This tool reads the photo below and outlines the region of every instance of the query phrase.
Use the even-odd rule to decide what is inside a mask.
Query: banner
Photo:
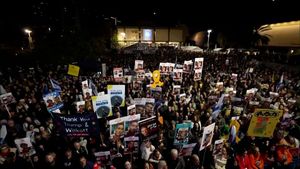
[[[145,118],[147,118],[151,117],[155,115],[154,110],[155,103],[155,99],[153,98],[145,98]]]
[[[156,116],[153,116],[153,117],[145,119],[141,121],[139,121],[139,128],[141,137],[141,141],[149,140],[154,138],[158,137],[158,129]]]
[[[101,165],[102,166],[110,165],[111,163],[110,151],[105,151],[101,152],[96,152],[94,153],[97,163],[98,161]]]
[[[264,109],[255,109],[254,113],[253,113],[252,117],[248,130],[248,136],[263,137],[272,137],[273,135],[274,129],[275,129],[277,124],[283,113],[282,110]]]
[[[195,70],[201,70],[202,73],[203,65],[204,58],[195,58],[194,69]]]
[[[97,118],[104,118],[110,116],[112,116],[112,112],[111,101],[110,97],[107,93],[106,95],[97,96],[93,96],[92,99],[93,107],[95,114],[96,112]]]
[[[135,114],[137,115],[131,115],[124,117],[125,129],[125,136],[128,137],[133,136],[137,136],[139,133],[139,126],[138,122],[140,119],[140,114]]]
[[[192,152],[197,143],[193,143],[184,145],[183,146],[180,152],[179,153],[180,156],[191,156],[192,154]]]
[[[124,154],[127,154],[138,153],[139,143],[139,137],[131,136],[133,137],[125,137],[124,140],[124,144],[125,148],[124,150]]]
[[[79,74],[80,67],[75,65],[69,64],[68,69],[68,74],[74,76],[76,76],[76,78]]]
[[[131,105],[127,107],[127,114],[130,115],[135,115],[136,113],[136,105]]]
[[[78,101],[77,103],[76,101],[76,106],[77,112],[82,113],[85,111],[85,101]]]
[[[16,103],[16,100],[12,94],[13,93],[8,93],[0,95],[0,104],[3,105],[7,105],[12,103]]]
[[[43,99],[45,101],[46,105],[48,111],[51,112],[55,111],[55,110],[60,108],[63,107],[63,103],[60,96],[58,92],[53,92],[51,93],[50,93],[44,96]]]
[[[135,64],[134,69],[135,71],[142,70],[143,70],[143,62],[144,64],[143,60],[135,60]]]
[[[180,124],[176,124],[176,127],[174,141],[174,145],[183,145],[188,143],[189,139],[189,133],[191,129],[192,125],[191,123],[184,123]]]
[[[114,80],[117,82],[121,82],[123,79],[123,68],[113,68],[113,72]]]
[[[184,61],[183,69],[183,73],[190,73],[192,69],[193,63],[193,61],[191,60],[187,61]]]
[[[125,105],[125,85],[107,85],[108,94],[110,95],[111,99],[111,105],[114,107],[119,107],[117,106],[124,107]]]
[[[194,73],[194,81],[198,81],[201,80],[202,72],[202,70],[200,69],[196,69]]]
[[[14,141],[15,143],[19,152],[19,156],[22,157],[28,157],[34,155],[36,152],[31,142],[29,137],[24,137],[26,138],[16,139]]]
[[[182,81],[182,79],[183,69],[174,69],[174,73],[173,78],[174,81]]]
[[[97,136],[99,131],[98,128],[97,118],[95,114],[91,113],[87,114],[65,115],[62,115],[54,113],[55,114],[53,114],[57,129],[63,135],[70,137],[83,137],[92,135]]]
[[[214,123],[210,125],[205,127],[203,131],[203,135],[202,137],[200,149],[199,151],[201,151],[207,147],[211,145],[212,140],[214,133],[215,123]]]

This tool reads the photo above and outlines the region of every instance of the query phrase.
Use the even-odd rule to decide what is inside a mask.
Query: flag
[[[89,88],[92,89],[92,92],[95,97],[96,95],[97,97],[98,93],[96,85],[92,82],[93,81],[89,79]]]
[[[276,86],[276,91],[278,92],[280,88],[284,85],[283,83],[283,79],[284,75],[282,73],[280,80],[280,81]]]
[[[51,84],[53,89],[56,91],[61,92],[61,87],[60,87],[58,82],[56,80],[52,79],[50,79]]]

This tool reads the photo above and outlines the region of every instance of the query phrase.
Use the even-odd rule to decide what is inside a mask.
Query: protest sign
[[[211,145],[212,140],[214,133],[215,123],[214,123],[210,125],[205,127],[204,129],[202,138],[201,143],[200,150],[198,151],[201,151],[210,145]]]
[[[0,96],[0,103],[3,107],[3,105],[8,105],[12,103],[16,103],[16,100],[12,94],[13,93],[6,93],[1,95]]]
[[[183,69],[183,73],[190,73],[192,69],[193,63],[193,61],[191,60],[187,61],[184,61]]]
[[[82,90],[87,89],[88,89],[88,80],[83,81],[81,82],[82,84]]]
[[[146,100],[143,98],[136,98],[134,99],[134,103],[136,106],[136,113],[141,115],[142,118],[146,117],[145,116],[145,108]]]
[[[86,88],[88,89],[83,89],[83,95],[85,100],[87,100],[91,99],[92,95],[92,89]]]
[[[188,143],[189,139],[189,133],[192,126],[192,124],[190,123],[183,123],[179,124],[176,124],[176,127],[174,141],[174,145],[183,145]]]
[[[77,112],[82,113],[84,112],[85,108],[85,101],[78,101],[77,103],[76,101],[76,106]]]
[[[124,117],[115,119],[109,121],[110,131],[110,137],[112,138],[116,137],[114,138],[120,139],[118,138],[122,138],[124,137],[125,127],[124,120],[125,122],[126,117]]]
[[[94,153],[97,163],[98,161],[101,165],[105,166],[106,165],[110,165],[111,163],[110,151],[104,151],[102,152],[96,152]]]
[[[180,94],[181,86],[179,85],[174,85],[173,88],[173,92],[175,96],[176,94],[176,96]]]
[[[51,112],[55,111],[55,110],[60,108],[63,107],[63,103],[60,96],[58,92],[54,92],[50,93],[44,96],[43,99],[44,100],[48,111]]]
[[[139,128],[142,141],[149,140],[147,139],[152,139],[158,137],[158,129],[156,116],[153,116],[153,117],[145,119],[141,121],[139,121]]]
[[[201,80],[202,72],[202,70],[200,69],[196,69],[194,73],[194,81],[198,81]]]
[[[202,73],[203,66],[203,62],[204,58],[195,58],[194,69],[195,70],[201,70]]]
[[[279,120],[283,113],[282,110],[266,109],[255,109],[254,113],[253,113],[251,121],[247,132],[249,136],[262,137],[272,137],[276,126],[279,121]]]
[[[130,115],[135,115],[136,113],[136,105],[131,105],[127,107],[127,114]]]
[[[111,101],[111,105],[115,107],[119,107],[117,106],[124,107],[125,105],[125,85],[107,85],[108,94],[110,95]]]
[[[214,155],[218,155],[222,154],[222,149],[224,145],[224,140],[220,139],[221,140],[216,140],[214,144],[213,155],[214,157]]]
[[[111,101],[110,97],[107,93],[106,95],[97,96],[93,96],[92,99],[93,107],[95,114],[96,112],[97,118],[104,118],[110,116],[112,116],[112,112]]]
[[[54,120],[56,124],[58,131],[63,135],[71,137],[78,137],[93,136],[97,136],[99,132],[98,124],[96,115],[92,113],[88,114],[84,114],[68,115],[53,114]]]
[[[76,76],[77,77],[79,73],[80,67],[75,65],[69,64],[68,69],[68,74],[74,76]]]
[[[114,80],[117,82],[121,82],[123,79],[123,68],[119,67],[121,68],[114,68],[113,71]]]
[[[138,153],[139,143],[139,137],[133,136],[131,137],[125,137],[124,140],[124,145],[125,149],[124,150],[124,154],[127,154]]]
[[[160,63],[159,68],[160,74],[163,75],[167,75],[168,74],[169,64],[170,63]]]
[[[29,137],[24,137],[26,138],[15,139],[14,141],[16,145],[19,152],[19,156],[22,157],[28,157],[34,155],[36,152],[31,142]]]
[[[133,136],[137,136],[139,132],[139,126],[138,122],[140,119],[140,114],[135,114],[137,115],[131,115],[124,117],[125,129],[125,135],[126,137]]]
[[[154,109],[155,99],[153,98],[145,98],[145,116],[143,117],[148,118],[154,116]]]
[[[175,63],[169,63],[168,66],[168,74],[169,74],[173,73],[175,65]]]
[[[182,77],[183,69],[174,69],[174,73],[173,78],[174,81],[182,81]]]
[[[192,154],[192,152],[195,147],[197,143],[190,143],[192,144],[187,144],[183,145],[181,151],[179,153],[180,156],[191,156]]]
[[[137,81],[138,81],[142,82],[145,78],[145,71],[143,70],[138,70],[136,73],[136,77]]]
[[[143,64],[144,64],[143,60],[135,60],[134,70],[136,71],[141,70],[143,70],[143,66],[144,68]]]

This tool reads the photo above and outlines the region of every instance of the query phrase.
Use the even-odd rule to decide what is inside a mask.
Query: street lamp
[[[28,29],[24,29],[24,32],[28,34],[29,48],[32,49],[33,49],[33,43],[31,35],[32,31]]]
[[[210,29],[207,30],[208,35],[207,48],[209,51],[209,46],[210,42],[209,44],[210,40],[210,33],[213,31]]]

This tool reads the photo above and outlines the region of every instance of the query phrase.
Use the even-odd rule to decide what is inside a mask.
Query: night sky
[[[226,0],[214,0],[206,1],[202,0],[192,1],[174,1],[164,0],[163,4],[161,3],[163,0],[139,1],[122,1],[120,2],[111,0],[107,2],[103,2],[104,0],[51,0],[29,0],[25,1],[15,0],[10,0],[0,5],[0,25],[1,41],[6,40],[13,41],[13,39],[24,34],[21,28],[28,27],[36,27],[50,25],[55,28],[61,25],[61,14],[65,7],[70,16],[76,14],[80,17],[82,21],[89,23],[92,27],[98,23],[103,21],[104,17],[115,16],[121,21],[120,25],[142,25],[175,26],[181,24],[187,25],[191,32],[204,30],[211,28],[217,31],[230,31],[235,32],[248,30],[263,24],[280,22],[285,21],[300,20],[300,12],[296,1],[280,0],[242,0],[238,1]],[[40,14],[33,14],[37,7],[42,8],[42,16],[36,16]],[[44,3],[47,3],[46,8]],[[40,4],[37,6],[33,5]]]

